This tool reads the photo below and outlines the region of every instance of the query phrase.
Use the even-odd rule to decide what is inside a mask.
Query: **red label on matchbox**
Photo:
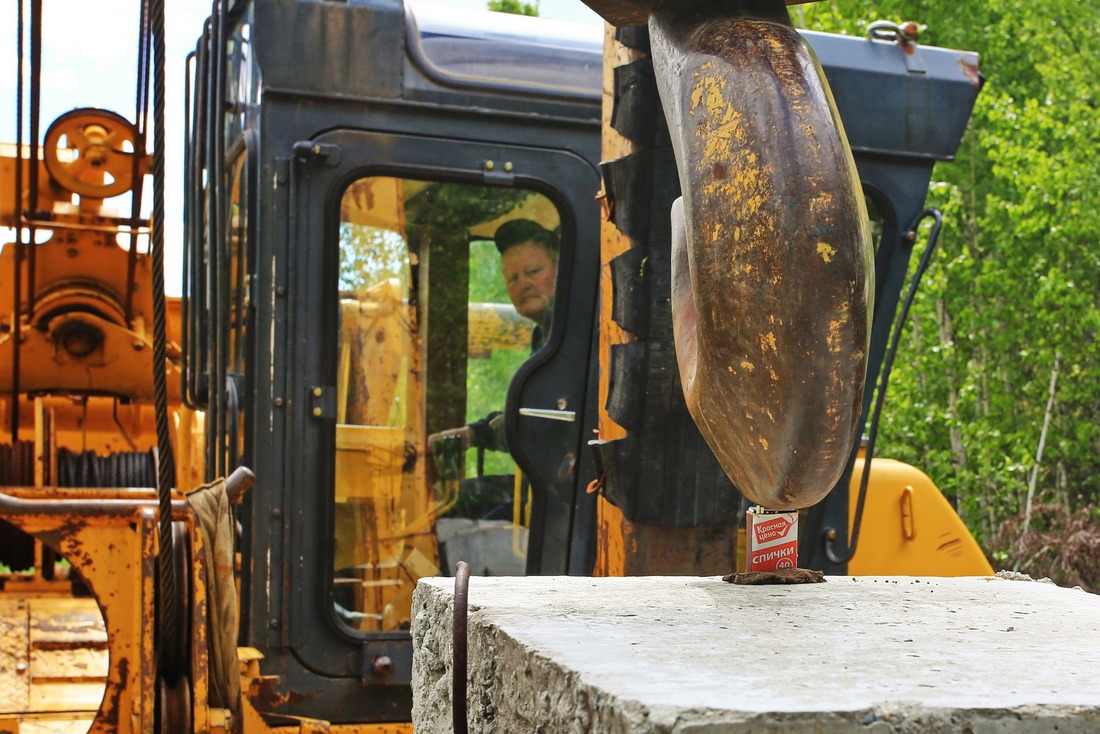
[[[748,540],[747,547],[746,571],[761,571],[797,567],[797,512],[771,512],[755,506],[748,511],[746,518]]]

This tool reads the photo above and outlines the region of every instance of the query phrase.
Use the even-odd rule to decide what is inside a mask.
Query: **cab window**
[[[337,400],[335,445],[333,598],[338,619],[356,631],[407,630],[412,591],[418,578],[449,572],[449,555],[481,559],[474,572],[523,574],[526,541],[523,521],[526,498],[504,438],[502,413],[508,384],[518,367],[545,341],[553,326],[560,219],[550,199],[534,191],[384,176],[364,176],[344,188],[340,206],[336,370]]]

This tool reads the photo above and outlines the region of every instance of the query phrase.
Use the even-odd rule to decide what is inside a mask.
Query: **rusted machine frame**
[[[147,499],[92,499],[87,491],[77,490],[75,499],[64,489],[26,488],[0,493],[0,513],[12,524],[55,549],[72,563],[94,594],[101,607],[108,634],[110,664],[104,698],[91,732],[152,731],[154,723],[156,669],[154,596],[157,514],[155,497],[149,492],[138,493]],[[177,518],[191,525],[184,503],[178,501],[173,509]]]
[[[190,623],[186,651],[189,661],[184,687],[173,693],[158,692],[155,598],[155,580],[158,545],[158,501],[155,490],[103,490],[86,488],[12,487],[0,493],[0,516],[57,551],[72,564],[99,603],[108,635],[109,667],[103,700],[90,732],[153,732],[158,702],[186,703],[186,709],[173,708],[169,731],[226,732],[233,727],[230,711],[209,706],[208,599],[207,574],[203,537],[194,513],[186,499],[172,501],[172,522],[187,539],[177,548],[190,560],[185,587],[191,591],[184,598],[167,601],[187,608],[179,610]],[[238,469],[225,484],[228,501],[237,501],[255,479],[247,469]]]

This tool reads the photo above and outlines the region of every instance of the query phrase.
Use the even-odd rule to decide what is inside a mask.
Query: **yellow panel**
[[[36,712],[87,712],[93,715],[99,708],[105,692],[105,682],[73,683],[69,682],[49,683],[39,683],[32,681],[30,690],[29,707]]]
[[[75,649],[33,649],[30,654],[30,672],[32,680],[36,683],[49,682],[66,682],[83,683],[91,681],[105,682],[108,672],[109,654],[107,649],[92,649],[83,647]]]
[[[352,498],[374,498],[379,502],[395,503],[400,490],[402,471],[405,460],[405,429],[373,426],[361,426],[344,424],[337,426],[337,472],[336,502],[345,502]]]
[[[74,713],[63,713],[61,714],[47,714],[8,718],[0,716],[0,734],[66,734],[86,734],[92,725],[94,717],[90,714]]]
[[[894,460],[877,458],[873,461],[856,554],[847,566],[851,575],[908,575],[941,576],[990,575],[993,570],[974,538],[943,495],[928,476],[914,467]],[[849,524],[854,520],[863,462],[861,458],[856,461],[850,487]]]
[[[468,323],[468,351],[470,358],[488,358],[494,349],[525,350],[530,348],[534,325],[531,321],[520,316],[513,305],[500,303],[470,303]]]
[[[34,599],[30,600],[30,642],[33,648],[44,645],[104,645],[108,642],[105,625],[97,603],[93,598]]]

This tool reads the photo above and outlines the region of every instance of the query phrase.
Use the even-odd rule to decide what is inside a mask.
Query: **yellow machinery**
[[[51,124],[39,144],[3,147],[0,157],[0,222],[17,233],[0,251],[0,533],[0,579],[0,731],[348,732],[386,734],[409,731],[412,593],[418,578],[448,572],[458,557],[483,558],[482,573],[726,573],[738,563],[740,498],[691,421],[680,393],[668,308],[667,210],[676,188],[673,150],[638,95],[656,93],[644,29],[607,30],[608,63],[600,86],[601,39],[581,41],[550,25],[516,29],[492,15],[460,20],[412,3],[252,2],[217,4],[189,65],[184,298],[158,299],[157,235],[164,223],[140,217],[146,179],[164,175],[146,148],[146,127],[101,109],[74,109]],[[842,543],[862,529],[859,554],[828,567],[835,573],[988,574],[989,565],[933,482],[914,468],[877,457],[859,519],[861,458],[852,455],[836,492],[806,512],[806,523]],[[907,262],[908,218],[921,210],[932,160],[950,158],[959,131],[936,131],[946,142],[922,151],[911,141],[880,140],[856,123],[855,175],[886,198],[868,198],[888,313],[873,318],[869,358],[877,363]],[[534,219],[560,239],[553,318],[537,325],[519,316],[504,293],[493,233],[502,222]],[[834,85],[839,109],[904,88],[911,57],[877,44],[873,64],[832,38],[820,38],[826,72],[855,57],[860,74]],[[427,436],[472,422],[490,409],[502,411],[510,464],[432,449]],[[923,75],[948,89],[940,98],[964,122],[974,95],[951,52],[925,48]],[[649,12],[645,3],[591,3],[615,22],[635,22]],[[888,66],[904,83],[865,88]],[[479,491],[492,501],[482,509],[455,517]],[[891,147],[889,166],[869,151],[871,142]],[[158,401],[168,430],[158,437]],[[495,37],[477,25],[501,23]]]

